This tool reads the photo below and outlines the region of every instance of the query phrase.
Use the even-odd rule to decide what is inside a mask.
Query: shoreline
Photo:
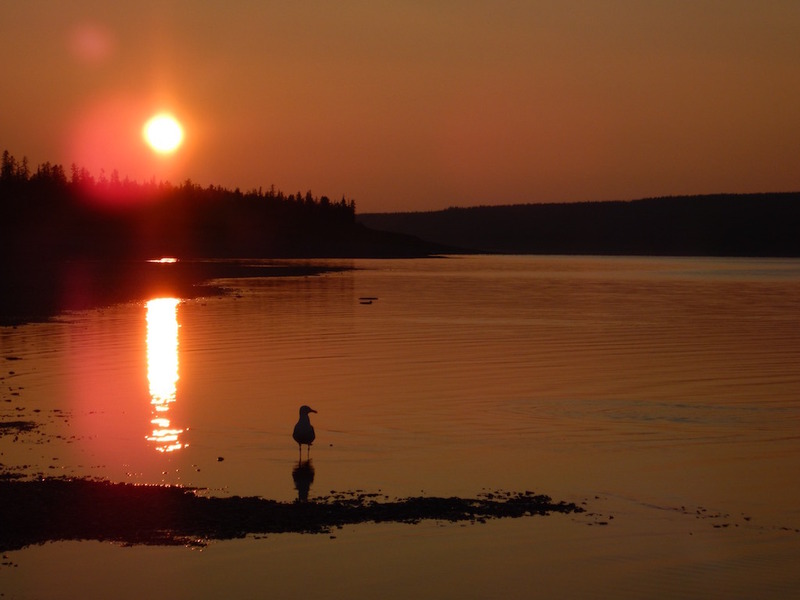
[[[313,264],[313,259],[306,265],[255,264],[256,260],[263,261],[271,259],[235,260],[187,259],[169,263],[141,260],[89,260],[37,261],[0,264],[0,276],[14,293],[0,296],[0,327],[50,321],[64,312],[94,309],[121,303],[142,300],[158,295],[190,298],[225,295],[227,290],[208,282],[225,278],[312,276],[345,270],[347,267],[330,267]]]

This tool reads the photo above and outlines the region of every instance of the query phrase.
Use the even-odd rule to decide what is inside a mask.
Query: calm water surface
[[[313,406],[317,439],[310,453],[315,471],[310,497],[338,490],[379,490],[388,495],[474,495],[486,489],[530,490],[578,502],[615,519],[601,529],[566,517],[490,524],[472,532],[374,527],[357,539],[338,540],[353,560],[382,533],[414,570],[414,556],[446,543],[491,553],[461,581],[464,590],[492,589],[503,576],[510,597],[528,597],[533,585],[590,597],[600,581],[612,580],[621,595],[747,596],[757,581],[774,581],[776,597],[800,590],[800,576],[789,575],[800,551],[800,487],[796,479],[800,461],[800,261],[786,260],[565,257],[453,257],[444,259],[334,262],[355,269],[316,277],[223,280],[231,296],[130,304],[64,316],[59,322],[0,329],[3,355],[23,359],[7,362],[0,414],[5,418],[30,418],[44,425],[25,442],[0,439],[1,462],[34,473],[92,475],[123,481],[203,486],[215,494],[259,495],[286,501],[298,497],[292,476],[298,453],[290,434],[301,403]],[[225,543],[217,555],[223,563],[234,553],[282,564],[268,544],[280,544],[282,557],[326,551],[304,537],[284,536],[280,542]],[[450,569],[471,563],[467,555],[443,561],[430,590],[457,592]],[[19,552],[20,570],[50,553],[75,543]],[[553,573],[567,575],[579,562],[586,573],[584,590],[575,581],[560,589]],[[573,560],[559,559],[530,545],[533,538],[572,554]],[[151,560],[154,550],[128,553],[129,560]],[[242,585],[259,588],[255,565]],[[548,565],[532,579],[526,564]],[[327,557],[330,570],[342,569],[340,561]],[[400,587],[397,598],[421,591]],[[502,568],[490,556],[507,558]]]

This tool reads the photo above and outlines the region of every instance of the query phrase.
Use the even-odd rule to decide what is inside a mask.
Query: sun
[[[143,137],[153,150],[159,153],[167,154],[176,151],[182,143],[184,134],[183,129],[179,121],[174,117],[167,113],[161,113],[153,116],[146,122],[143,128]]]

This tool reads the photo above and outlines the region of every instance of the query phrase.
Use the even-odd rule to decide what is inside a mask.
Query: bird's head
[[[310,413],[317,413],[317,411],[313,409],[306,405],[304,405],[300,407],[299,411],[301,415],[307,415]]]

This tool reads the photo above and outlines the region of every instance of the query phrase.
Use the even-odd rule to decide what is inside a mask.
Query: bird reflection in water
[[[294,486],[298,493],[298,502],[307,502],[312,482],[313,483],[315,471],[310,459],[305,461],[299,461],[292,471],[292,475],[294,482]]]
[[[181,442],[179,437],[185,430],[172,426],[168,415],[171,405],[176,399],[178,375],[178,336],[177,307],[180,300],[173,298],[158,298],[147,301],[147,358],[149,390],[153,412],[151,423],[154,427],[151,435],[147,436],[147,440],[153,443],[156,450],[163,452],[171,452],[182,449],[186,445]]]

